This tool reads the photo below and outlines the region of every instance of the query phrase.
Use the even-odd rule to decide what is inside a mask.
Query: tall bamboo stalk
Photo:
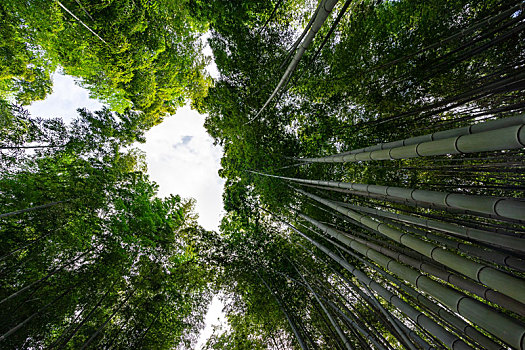
[[[469,319],[492,334],[501,339],[510,345],[520,349],[525,349],[525,326],[515,320],[505,316],[489,308],[484,304],[439,283],[431,279],[412,268],[405,266],[390,258],[338,232],[303,214],[298,215],[312,224],[328,235],[336,239],[374,261],[385,269],[391,271],[404,279],[437,299],[452,310]]]
[[[384,218],[384,222],[399,229],[404,230],[436,242],[450,249],[456,250],[476,258],[504,267],[513,269],[522,272],[524,272],[522,268],[523,260],[503,252],[497,251],[493,249],[484,248],[468,244],[455,240],[437,235],[390,219]],[[515,260],[517,264],[513,264]]]
[[[288,313],[284,307],[278,295],[274,293],[268,284],[256,270],[256,273],[259,278],[263,283],[264,285],[275,299],[277,302],[281,310],[285,316],[298,342],[302,350],[308,350],[308,348],[305,343],[297,329],[296,325],[295,324],[288,314]]]
[[[54,206],[59,204],[64,203],[71,201],[71,199],[67,199],[69,200],[51,202],[46,204],[33,207],[15,211],[6,213],[0,214],[0,218],[7,217],[23,213],[32,211],[46,208]]]
[[[388,218],[444,232],[450,233],[456,236],[472,239],[477,241],[491,244],[500,245],[500,236],[488,231],[473,229],[459,225],[445,222],[439,222],[434,220],[424,219],[408,215],[393,213],[372,208],[363,207],[341,202],[337,203],[351,209],[377,216]],[[456,249],[463,250],[468,250],[469,253],[473,253],[477,256],[481,255],[501,265],[515,268],[525,272],[525,261],[508,254],[504,254],[497,251],[486,251],[480,248],[463,244],[431,234],[425,234],[425,236],[434,240],[438,240],[441,244],[446,244],[449,248],[452,244]],[[509,248],[513,248],[511,245]]]
[[[484,347],[489,350],[502,350],[503,348],[492,340],[480,332],[475,328],[451,311],[429,299],[425,296],[384,270],[362,258],[343,247],[341,247],[344,251],[373,270],[377,272],[396,286],[406,294],[411,297],[422,307],[426,309],[430,312],[453,328],[474,340]],[[339,274],[343,279],[348,280],[340,274]]]
[[[53,270],[45,276],[36,281],[33,282],[23,287],[17,291],[6,297],[0,301],[0,305],[1,304],[19,295],[28,289],[48,279],[64,268],[72,264],[84,256],[92,251],[93,250],[88,250],[88,251],[72,259],[64,264]]]
[[[271,175],[258,172],[252,172],[259,175],[266,176],[299,183],[309,184],[355,190],[368,193],[384,195],[388,198],[405,199],[419,201],[431,204],[443,205],[447,207],[466,210],[518,220],[525,221],[525,201],[521,201],[513,198],[503,198],[484,196],[468,195],[453,193],[423,190],[404,188],[389,186],[374,185],[329,181],[302,179]],[[513,246],[525,252],[525,243],[521,240],[513,240]]]
[[[402,57],[385,63],[373,68],[373,70],[381,69],[396,64],[416,55],[438,47],[446,43],[451,41],[465,36],[488,25],[493,25],[498,22],[513,14],[521,9],[523,5],[521,3],[511,8],[501,12],[494,16],[486,18],[458,32],[443,39],[436,43],[424,47],[413,53],[405,55]]]
[[[505,295],[477,283],[471,279],[466,279],[439,267],[435,265],[420,261],[378,244],[366,241],[347,232],[340,231],[330,227],[332,229],[370,248],[396,260],[397,261],[429,274],[442,280],[491,302],[525,317],[525,305]]]
[[[91,342],[98,336],[107,325],[123,307],[127,304],[129,300],[134,294],[136,290],[135,288],[134,290],[130,291],[127,297],[121,302],[117,308],[106,320],[90,337],[82,346],[79,350],[83,350],[88,347]]]
[[[46,310],[52,305],[63,297],[71,291],[76,285],[72,285],[54,299],[39,310],[34,313],[16,326],[12,328],[8,331],[2,335],[0,337],[0,342],[21,328],[33,319],[41,314]]]
[[[101,41],[109,47],[111,46],[95,32],[88,26],[76,16],[59,1],[57,0],[55,0],[58,4],[61,7],[69,14],[74,18],[81,24],[86,28]]]
[[[368,297],[360,288],[354,285],[352,281],[345,279],[347,290],[357,291],[357,294],[365,301],[364,304],[368,303],[368,305],[370,312],[377,312],[374,310],[379,310],[381,314],[376,314],[378,320],[382,321],[383,324],[387,330],[389,330],[392,335],[397,338],[400,343],[409,348],[412,349],[413,345],[410,340],[406,339],[406,335],[404,332],[394,320],[391,315],[371,293],[372,297]],[[340,298],[348,303],[348,299],[339,291],[336,288],[335,291]],[[366,321],[366,320],[353,305],[351,301],[350,306],[358,313],[358,317],[360,317]],[[384,320],[379,316],[384,315]],[[364,288],[369,288],[363,284]],[[337,270],[332,269],[333,272]]]
[[[317,302],[322,309],[325,314],[336,331],[339,337],[343,343],[343,346],[348,350],[353,350],[348,339],[336,321],[319,298],[303,275],[296,266],[292,262],[292,265],[303,281],[307,288],[314,296]]]
[[[379,295],[397,308],[416,323],[422,327],[429,330],[445,344],[452,349],[471,349],[468,345],[456,336],[452,334],[426,315],[416,309],[369,277],[363,272],[342,259],[326,247],[306,235],[292,225],[282,221],[295,232],[322,251],[348,271],[359,280],[367,285]]]
[[[525,114],[517,116],[499,119],[450,130],[442,131],[392,142],[383,143],[335,155],[318,158],[300,158],[296,160],[308,162],[334,163],[341,162],[353,162],[375,160],[390,160],[439,155],[473,153],[499,150],[516,149],[525,147],[525,129],[521,127],[525,126]]]
[[[473,261],[453,252],[431,243],[422,240],[409,234],[390,227],[380,221],[376,221],[366,216],[341,206],[333,202],[303,191],[299,190],[297,191],[335,210],[399,243],[400,243],[464,275],[490,287],[522,303],[525,303],[525,281],[519,278],[512,276],[488,266]]]
[[[261,108],[253,118],[248,121],[248,123],[257,118],[264,110],[273,99],[279,91],[289,79],[295,70],[304,53],[311,43],[316,34],[324,23],[338,0],[322,0],[319,6],[318,11],[308,33],[299,46],[292,60],[273,92]]]
[[[81,322],[74,328],[73,332],[69,335],[62,341],[60,346],[59,349],[63,349],[67,344],[77,333],[80,329],[92,316],[96,310],[97,310],[104,300],[108,295],[112,289],[112,288],[115,283],[115,281],[113,281],[109,288],[97,302],[95,305]]]

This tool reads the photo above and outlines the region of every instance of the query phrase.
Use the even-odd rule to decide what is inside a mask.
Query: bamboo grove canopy
[[[36,0],[27,8],[12,0],[0,5],[2,37],[11,38],[1,43],[0,118],[0,347],[60,349],[194,349],[212,295],[222,295],[229,327],[211,334],[204,349],[525,349],[525,2],[512,0],[396,1],[221,0],[92,2],[60,1],[46,7]],[[145,131],[187,100],[206,116],[205,129],[224,150],[219,173],[226,181],[223,197],[225,213],[219,233],[206,231],[197,224],[192,201],[175,196],[158,198],[156,185],[147,177],[144,156],[132,146],[144,140]],[[59,64],[112,107],[95,112],[81,110],[70,126],[58,119],[31,118],[21,105],[43,97],[50,91],[49,75]],[[219,76],[212,84],[205,72],[198,35],[207,30]]]
[[[209,114],[206,123],[209,132],[225,149],[221,173],[227,180],[224,198],[228,213],[221,228],[228,239],[247,246],[234,249],[231,268],[244,282],[235,291],[264,287],[285,318],[294,346],[302,349],[397,348],[420,348],[482,349],[525,348],[525,213],[523,151],[525,146],[524,91],[524,4],[519,1],[460,1],[456,2],[376,1],[320,1],[306,14],[304,31],[289,31],[279,19],[265,23],[263,29],[246,20],[236,33],[227,27],[215,27],[211,41],[221,75],[202,105]],[[244,291],[245,303],[261,300]],[[215,344],[234,344],[218,337]],[[268,341],[268,347],[279,347],[278,342]],[[239,325],[228,336],[242,332]]]

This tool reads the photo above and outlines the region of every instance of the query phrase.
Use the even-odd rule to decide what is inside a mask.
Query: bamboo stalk
[[[286,311],[278,295],[274,293],[270,287],[267,283],[258,272],[257,270],[256,273],[259,278],[263,283],[273,297],[274,297],[278,304],[281,310],[287,319],[288,322],[302,350],[308,350],[308,348],[299,333],[296,326]]]
[[[345,152],[339,154],[326,157],[316,158],[308,158],[296,159],[303,161],[310,161],[329,162],[322,159],[331,159],[335,157],[342,157],[347,155],[389,149],[417,144],[423,141],[433,141],[446,139],[451,137],[455,137],[494,130],[510,126],[525,124],[525,114],[494,120],[459,128],[444,131],[440,131],[428,134],[396,141],[379,144]]]
[[[356,259],[377,272],[392,283],[399,289],[399,288],[406,294],[411,297],[421,306],[425,308],[461,333],[462,333],[474,340],[487,349],[494,350],[502,350],[503,348],[492,340],[480,332],[475,328],[452,312],[440,305],[432,301],[422,294],[377,266],[360,257],[346,249],[341,248],[347,253],[356,258]]]
[[[61,344],[59,349],[63,349],[67,344],[85,323],[90,319],[93,314],[99,307],[103,301],[107,296],[110,292],[115,282],[115,280],[108,289],[103,295],[97,302],[96,304],[90,311],[82,321],[76,326],[71,334],[67,336],[64,340],[60,341]]]
[[[522,303],[525,303],[525,281],[497,270],[489,266],[475,262],[453,252],[436,245],[390,227],[379,221],[372,220],[368,217],[312,194],[299,190],[297,191],[353,219],[393,240],[406,246],[464,275],[490,287]]]
[[[391,61],[376,67],[369,71],[385,68],[391,65],[396,64],[416,55],[428,50],[436,48],[445,43],[449,42],[454,39],[462,37],[475,31],[487,25],[494,25],[494,23],[499,22],[518,11],[523,7],[521,3],[507,10],[501,12],[495,16],[486,18],[481,21],[474,24],[473,25],[445,38],[436,43],[427,46],[411,54],[406,55],[402,57]]]
[[[16,326],[12,328],[7,332],[0,336],[0,341],[4,340],[6,338],[17,331],[34,318],[39,315],[49,307],[67,294],[77,285],[72,285],[52,301],[47,304],[39,310],[27,318]]]
[[[398,261],[421,271],[425,272],[453,285],[509,310],[521,316],[525,316],[525,305],[505,295],[477,283],[471,279],[466,279],[453,273],[448,272],[444,269],[429,263],[419,261],[404,254],[393,251],[393,250],[375,243],[370,242],[345,232],[338,230],[334,230],[364,245]]]
[[[427,238],[445,246],[450,249],[454,249],[486,261],[491,262],[500,266],[514,269],[525,273],[525,261],[511,255],[494,250],[490,250],[467,244],[462,243],[458,241],[436,235],[410,226],[405,225],[390,219],[385,219],[385,222],[399,228]]]
[[[399,214],[383,211],[377,209],[369,208],[353,205],[346,203],[336,202],[341,205],[362,212],[378,216],[408,223],[453,234],[453,235],[491,244],[495,244],[500,245],[500,235],[488,231],[478,230],[455,224],[420,218],[403,214]],[[513,264],[510,266],[525,271],[525,261],[518,259],[506,254],[498,253],[494,255],[500,259],[496,259],[498,263],[504,265]],[[456,241],[456,247],[460,243]]]
[[[68,199],[68,200],[52,202],[46,204],[33,207],[15,211],[6,213],[0,214],[0,218],[12,216],[23,213],[40,209],[42,209],[54,206],[59,204],[64,203],[71,201],[71,199]]]
[[[516,321],[486,307],[486,305],[445,286],[444,286],[413,269],[405,266],[386,256],[340,233],[303,214],[299,214],[299,216],[312,224],[328,235],[336,239],[369,258],[384,268],[396,274],[437,299],[452,310],[469,319],[507,343],[519,349],[525,348],[525,327]]]
[[[308,282],[302,274],[292,262],[292,265],[301,278],[305,284],[307,288],[314,296],[319,305],[320,306],[332,325],[335,329],[339,337],[343,343],[343,346],[348,350],[353,350],[346,336],[332,316],[327,309],[318,296],[314,291]]]
[[[134,294],[136,290],[137,289],[133,289],[129,294],[120,304],[117,308],[106,320],[90,337],[82,346],[79,350],[83,350],[88,347],[91,342],[99,335],[106,326],[115,316],[120,310],[121,308],[127,304],[129,300]]]
[[[521,124],[482,132],[473,133],[469,133],[470,127],[458,129],[458,133],[462,132],[462,135],[439,139],[431,140],[434,134],[424,135],[417,138],[413,138],[391,143],[389,145],[404,145],[391,147],[387,146],[382,149],[342,155],[337,155],[321,158],[302,158],[297,160],[309,162],[334,163],[354,162],[376,160],[388,160],[407,159],[421,157],[455,154],[464,154],[511,149],[517,149],[525,147],[525,124],[522,120]],[[447,132],[439,132],[443,136]],[[525,116],[520,117],[525,121]],[[430,141],[422,141],[430,138]],[[492,121],[497,123],[501,120]]]
[[[247,123],[249,123],[258,117],[264,110],[276,95],[285,83],[291,77],[304,53],[311,43],[316,34],[324,23],[338,0],[322,0],[318,8],[319,8],[311,27],[308,33],[299,46],[291,62],[287,68],[281,79],[272,93],[265,103],[252,119],[250,119]]]
[[[420,201],[432,204],[437,204],[452,208],[461,209],[513,219],[525,221],[525,202],[511,198],[502,198],[483,196],[468,195],[452,193],[422,190],[402,188],[398,187],[350,183],[343,182],[301,179],[272,175],[250,171],[259,175],[281,179],[299,183],[309,184],[339,188],[350,189],[370,193],[384,195],[388,197]],[[516,244],[525,252],[525,246],[523,242],[518,240],[513,244]]]
[[[471,349],[468,345],[460,339],[452,334],[426,315],[416,309],[369,277],[363,272],[339,257],[323,245],[312,239],[300,231],[292,225],[282,221],[295,232],[322,251],[348,271],[359,280],[363,283],[367,285],[379,295],[397,308],[416,323],[426,329],[428,329],[445,344],[452,349]]]

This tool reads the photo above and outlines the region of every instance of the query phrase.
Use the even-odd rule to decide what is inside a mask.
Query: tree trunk
[[[365,192],[366,193],[378,194],[399,199],[409,199],[433,204],[444,205],[451,208],[468,210],[502,217],[525,221],[525,201],[513,199],[459,194],[433,191],[411,189],[389,186],[372,185],[351,183],[332,181],[312,180],[291,178],[254,172],[253,173],[261,175],[300,183],[348,189]],[[512,244],[522,247],[522,251],[525,251],[525,243],[522,241],[517,241]]]
[[[0,341],[4,340],[6,338],[10,335],[12,334],[22,327],[27,323],[37,316],[44,312],[47,308],[56,302],[70,292],[75,286],[76,285],[71,285],[67,290],[62,293],[52,301],[51,302],[47,304],[38,311],[34,313],[16,326],[1,336],[0,337]]]
[[[64,203],[71,201],[69,198],[68,200],[52,202],[42,205],[29,208],[6,213],[0,214],[0,218],[7,217],[23,213],[32,211],[49,207]]]
[[[470,349],[470,347],[460,339],[453,335],[423,313],[417,310],[400,298],[373,280],[364,273],[339,257],[323,245],[312,239],[304,234],[289,223],[283,222],[293,230],[326,254],[357,278],[358,280],[367,285],[385,299],[396,307],[408,317],[424,328],[429,330],[445,344],[452,349]]]
[[[353,350],[346,336],[339,326],[336,321],[329,312],[326,307],[321,301],[308,282],[303,275],[292,262],[292,265],[299,275],[305,284],[307,288],[313,295],[332,325],[335,329],[342,342],[344,347],[348,350]]]
[[[256,273],[259,278],[271,294],[276,300],[281,310],[285,316],[296,338],[300,345],[301,349],[306,350],[308,349],[302,338],[299,333],[294,323],[284,308],[280,299],[276,294],[274,294],[271,288],[258,272],[257,270]]]
[[[381,266],[382,268],[392,272],[434,297],[452,310],[469,319],[504,341],[513,346],[519,349],[522,345],[522,338],[525,337],[525,327],[518,322],[501,314],[489,308],[484,304],[442,285],[411,268],[407,267],[384,255],[331,229],[315,220],[310,218],[303,214],[299,214],[300,217],[308,221],[325,233],[371,259]]]
[[[105,327],[114,317],[123,306],[126,305],[130,298],[132,297],[136,290],[132,290],[126,298],[111,315],[96,331],[83,345],[80,350],[84,350],[101,332]]]
[[[262,107],[253,118],[248,121],[248,123],[257,118],[264,110],[276,95],[287,80],[290,78],[307,48],[308,48],[316,34],[328,17],[333,8],[337,2],[337,0],[321,0],[318,11],[312,24],[311,28],[300,45],[296,53],[275,89]]]
[[[65,267],[69,266],[70,265],[76,261],[90,252],[92,251],[88,249],[88,251],[75,258],[71,260],[67,263],[57,268],[45,276],[38,280],[22,288],[16,292],[13,293],[7,297],[1,300],[0,303],[1,304],[8,300],[9,300],[19,295],[26,290],[46,280],[54,275]]]
[[[70,335],[65,338],[66,339],[60,343],[62,343],[59,349],[63,349],[67,344],[76,334],[85,323],[91,318],[94,313],[99,307],[110,292],[114,284],[114,282],[113,282],[104,295],[99,299],[97,303],[91,310],[85,318],[78,324]]]

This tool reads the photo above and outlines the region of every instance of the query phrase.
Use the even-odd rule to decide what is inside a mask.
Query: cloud
[[[53,83],[53,93],[44,100],[34,102],[27,108],[33,117],[62,117],[65,122],[71,122],[78,114],[76,108],[86,108],[93,111],[99,110],[103,107],[102,103],[89,97],[89,91],[77,85],[73,77],[62,75],[57,72],[52,75]]]
[[[166,119],[159,125],[152,128],[146,135],[146,143],[137,146],[146,153],[148,169],[151,179],[159,184],[159,195],[179,194],[183,197],[191,197],[197,199],[196,210],[199,214],[199,223],[206,229],[217,229],[222,215],[222,195],[224,180],[217,176],[223,151],[219,146],[214,146],[212,138],[207,134],[203,126],[204,117],[186,106],[178,110],[176,114]]]
[[[182,144],[188,144],[193,138],[193,136],[185,135],[187,136],[183,136],[182,139]]]

